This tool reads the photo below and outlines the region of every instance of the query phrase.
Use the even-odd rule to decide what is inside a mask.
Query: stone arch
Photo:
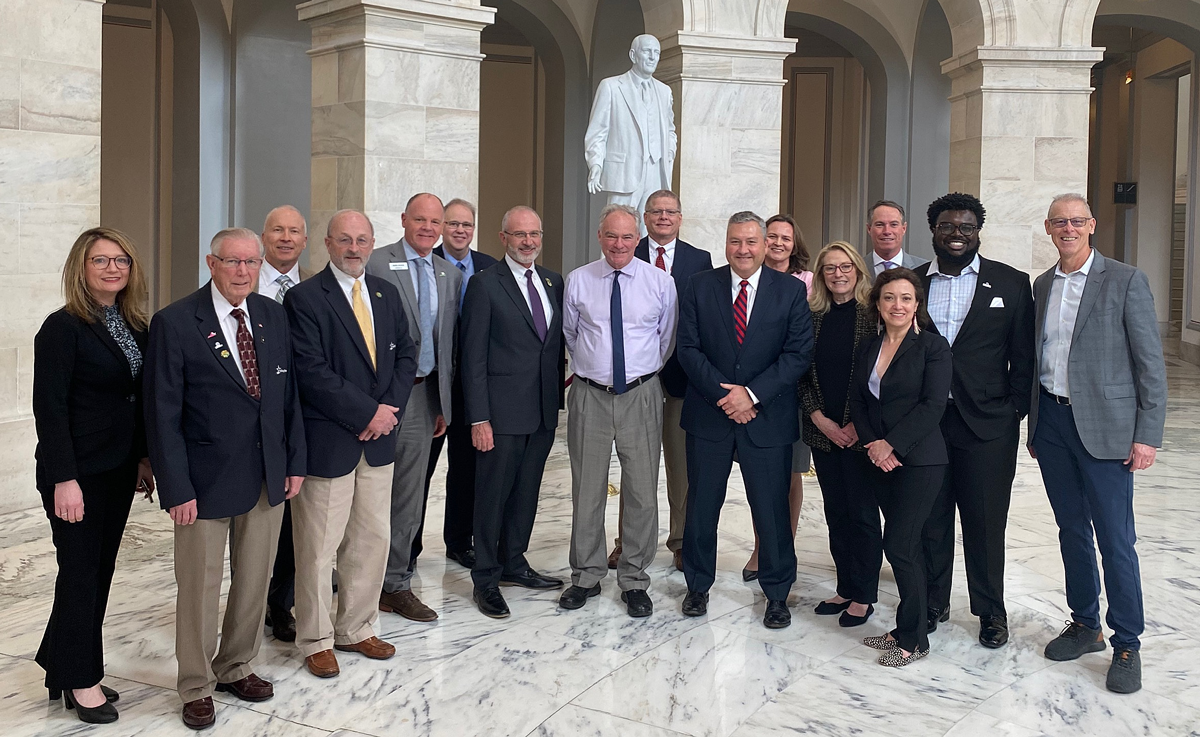
[[[1073,4],[1089,5],[1094,15],[1085,18],[1089,43],[1093,24],[1097,18],[1103,17],[1106,22],[1137,27],[1158,32],[1171,37],[1188,47],[1195,53],[1200,54],[1200,4],[1189,0],[1072,0]]]
[[[1014,0],[939,0],[951,28],[954,44],[954,55],[959,56],[979,46],[1017,46],[1017,13]]]
[[[641,0],[645,21],[646,32],[664,39],[681,31],[697,33],[774,38],[782,37],[788,0],[739,0],[735,2],[723,2],[719,0]]]

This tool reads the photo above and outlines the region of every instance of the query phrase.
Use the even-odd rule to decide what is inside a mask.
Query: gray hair
[[[452,206],[461,206],[469,210],[473,217],[477,217],[477,213],[475,205],[470,202],[460,198],[454,198],[444,204],[444,209],[448,209]]]
[[[640,219],[638,213],[633,207],[622,204],[612,203],[605,206],[600,212],[599,221],[600,227],[602,227],[607,218],[615,213],[622,213],[630,217],[634,224],[635,228],[639,227]]]
[[[1077,193],[1064,193],[1055,196],[1050,204],[1047,213],[1047,219],[1049,219],[1056,205],[1066,202],[1074,202],[1083,204],[1087,210],[1089,217],[1094,217],[1087,199],[1084,195]]]
[[[326,237],[332,238],[332,224],[340,217],[349,214],[356,214],[362,217],[368,224],[372,238],[374,235],[374,226],[370,219],[364,212],[353,209],[342,209],[335,212],[330,218],[327,225]]]
[[[538,218],[539,228],[542,223],[540,215],[531,207],[523,205],[517,205],[506,211],[502,217],[501,230],[507,231],[510,217],[519,212],[527,212],[531,213]]]
[[[648,196],[645,205],[646,211],[649,212],[650,203],[655,200],[666,198],[672,199],[675,203],[678,209],[682,209],[681,202],[678,194],[671,190],[667,189],[661,189],[654,192]]]
[[[751,211],[740,211],[733,214],[728,221],[728,226],[746,223],[753,223],[757,225],[761,234],[765,235],[766,224],[762,217]]]
[[[244,240],[250,240],[256,243],[259,256],[262,257],[265,252],[263,244],[258,234],[248,228],[238,227],[224,228],[215,234],[210,244],[210,251],[213,256],[221,258],[220,252],[224,242],[231,239]]]
[[[267,224],[275,213],[281,211],[291,211],[301,218],[303,225],[303,233],[307,238],[307,222],[302,213],[295,207],[291,205],[284,205],[271,209],[264,220],[263,231],[265,233],[267,229]]]

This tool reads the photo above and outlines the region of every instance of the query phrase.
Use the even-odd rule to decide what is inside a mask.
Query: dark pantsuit
[[[926,614],[928,605],[927,584],[922,555],[923,530],[933,504],[940,490],[946,465],[902,466],[886,474],[872,466],[866,478],[875,489],[885,520],[883,547],[894,574],[900,599],[896,617],[896,627],[892,634],[903,649],[911,652],[928,649]]]
[[[1005,533],[1019,441],[1019,430],[1015,414],[1011,430],[997,439],[982,441],[967,427],[955,403],[947,406],[942,422],[942,431],[950,460],[942,486],[924,531],[924,552],[928,581],[929,607],[949,608],[954,558],[954,523],[956,506],[961,526],[970,606],[974,616],[1006,616],[1003,589],[1005,554]]]
[[[796,559],[788,503],[792,445],[760,448],[750,441],[744,429],[738,427],[723,440],[716,442],[705,440],[691,433],[687,434],[687,454],[689,487],[684,535],[683,555],[684,571],[689,591],[707,592],[715,582],[717,547],[717,530],[721,508],[725,500],[727,483],[736,450],[755,529],[760,539],[759,582],[769,600],[785,600],[796,578]]]
[[[1099,612],[1100,580],[1095,554],[1097,543],[1103,559],[1104,587],[1108,602],[1107,623],[1113,632],[1110,642],[1115,649],[1140,649],[1139,637],[1144,628],[1144,615],[1132,501],[1134,475],[1120,459],[1095,459],[1085,449],[1077,431],[1072,409],[1041,395],[1038,420],[1033,443],[1046,489],[1059,529],[1059,540],[1065,571],[1066,597],[1074,620],[1094,629],[1101,627]]]
[[[494,447],[491,451],[478,453],[474,526],[476,561],[472,574],[475,587],[481,589],[498,587],[501,575],[520,573],[530,568],[525,556],[536,514],[539,491],[546,461],[554,441],[555,430],[542,427],[537,432],[527,435],[494,435]]]
[[[476,454],[471,438],[471,426],[466,420],[466,413],[460,378],[456,374],[452,387],[452,414],[454,421],[443,435],[432,440],[424,490],[425,500],[421,525],[414,539],[410,564],[410,570],[423,548],[422,542],[429,489],[443,446],[447,444],[448,462],[443,537],[448,553],[459,553],[472,549]]]
[[[35,659],[46,671],[45,684],[48,688],[64,690],[89,688],[100,682],[105,674],[102,647],[102,627],[119,548],[134,495],[136,479],[136,463],[130,461],[114,470],[77,479],[83,494],[84,516],[79,522],[69,523],[54,515],[54,491],[41,495],[50,522],[59,570],[56,581],[53,607],[44,636]]]
[[[285,500],[283,518],[274,566],[268,590],[267,602],[269,609],[286,611],[290,612],[294,605],[295,583],[295,558],[292,527],[291,500]]]
[[[882,533],[879,509],[873,489],[865,480],[870,463],[865,453],[834,446],[829,453],[812,447],[812,457],[820,486],[829,533],[829,547],[837,570],[837,594],[858,603],[869,604],[878,601],[878,584],[883,552]]]

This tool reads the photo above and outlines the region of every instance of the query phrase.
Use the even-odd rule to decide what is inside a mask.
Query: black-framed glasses
[[[1086,226],[1093,218],[1075,217],[1073,218],[1054,218],[1049,220],[1051,226],[1057,229],[1062,229],[1066,227],[1068,223],[1073,227],[1078,229]]]
[[[835,264],[826,264],[822,266],[822,273],[826,275],[833,275],[839,272],[844,274],[848,274],[855,270],[855,265],[851,262],[845,262],[847,263]]]
[[[231,270],[236,270],[240,265],[244,265],[250,269],[255,269],[260,268],[263,262],[262,258],[239,259],[233,258],[221,258],[213,257],[225,268]]]
[[[654,217],[659,217],[666,215],[673,217],[676,216],[681,215],[681,210],[677,209],[663,209],[659,209],[647,210],[646,213]]]
[[[110,262],[114,263],[119,270],[126,270],[130,268],[132,264],[132,258],[126,255],[112,257],[101,255],[90,257],[89,261],[94,268],[101,270],[106,269]]]
[[[533,230],[529,231],[518,231],[514,232],[506,231],[502,231],[506,234],[518,240],[525,240],[526,238],[535,239],[540,239],[543,235],[544,231],[540,230]]]
[[[950,235],[957,231],[966,237],[970,237],[980,230],[976,225],[967,223],[957,224],[949,222],[939,222],[935,228],[940,235]]]
[[[475,223],[467,221],[448,221],[443,224],[450,230],[455,230],[460,228],[467,229],[475,229]]]

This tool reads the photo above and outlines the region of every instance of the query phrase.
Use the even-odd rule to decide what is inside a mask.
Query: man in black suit
[[[471,438],[470,424],[465,420],[465,407],[460,366],[456,365],[451,388],[451,422],[446,433],[433,438],[425,481],[425,499],[444,443],[448,443],[448,456],[443,534],[448,558],[469,569],[474,567],[473,525],[476,457]],[[476,213],[474,205],[462,199],[454,199],[446,203],[442,234],[442,245],[433,249],[433,253],[447,261],[462,273],[461,309],[468,283],[474,275],[494,265],[496,258],[470,248],[474,238]],[[423,522],[414,541],[411,560],[415,561],[422,549]]]
[[[539,589],[560,588],[563,582],[532,571],[525,557],[534,520],[544,466],[553,442],[564,395],[565,351],[562,332],[563,277],[535,264],[542,247],[541,219],[532,208],[517,206],[504,214],[500,238],[506,249],[504,260],[472,277],[462,310],[461,367],[466,409],[477,464],[474,530],[476,560],[473,572],[473,598],[482,613],[495,619],[510,616],[499,586],[503,584]]]
[[[803,282],[762,266],[766,251],[764,221],[752,212],[738,212],[728,220],[726,250],[729,266],[698,274],[689,280],[681,304],[677,343],[679,361],[689,377],[681,424],[686,433],[689,486],[682,558],[689,591],[681,609],[686,616],[701,616],[707,612],[708,592],[715,581],[717,526],[735,453],[738,458],[755,527],[760,537],[760,584],[769,601],[763,625],[778,629],[791,624],[786,599],[797,573],[788,502],[792,445],[799,437],[797,383],[810,364],[813,348],[812,323]]]
[[[184,723],[195,730],[212,725],[215,718],[212,691],[229,691],[242,700],[257,702],[273,697],[273,685],[255,676],[250,665],[261,644],[268,584],[279,537],[284,500],[299,493],[306,469],[306,446],[287,321],[283,309],[273,301],[254,293],[263,257],[262,243],[250,229],[232,228],[217,233],[206,258],[212,277],[210,283],[159,312],[152,321],[145,376],[147,437],[162,504],[175,523],[176,645]],[[226,546],[232,524],[231,583],[218,651],[216,625]]]
[[[672,552],[675,567],[682,572],[682,546],[687,494],[686,437],[680,422],[687,385],[687,376],[680,364],[677,349],[669,358],[659,374],[664,393],[662,444],[667,482],[667,492],[670,514],[669,531],[666,546]],[[677,194],[669,190],[659,190],[649,196],[643,216],[648,235],[642,238],[635,251],[635,256],[670,274],[675,282],[677,294],[682,295],[688,280],[693,274],[712,269],[711,255],[677,238],[682,220],[680,200]],[[609,567],[615,569],[621,553],[621,540],[617,537],[615,548],[609,559]],[[622,518],[624,508],[623,501],[620,507]],[[654,248],[651,254],[651,240]]]
[[[297,644],[312,675],[333,678],[340,670],[332,649],[356,652],[377,660],[394,656],[394,647],[375,636],[374,629],[390,544],[391,483],[396,446],[395,431],[414,385],[417,356],[397,290],[387,282],[364,272],[374,246],[374,228],[364,213],[343,209],[330,218],[325,241],[330,261],[325,270],[287,291],[284,304],[292,331],[296,370],[310,454],[303,493],[293,504],[296,575]],[[337,621],[330,620],[331,592],[329,583],[336,554],[339,580]]]
[[[934,328],[951,343],[953,355],[953,382],[941,426],[950,460],[942,486],[924,530],[924,550],[928,587],[928,627],[931,632],[948,619],[954,554],[954,518],[957,505],[961,524],[971,612],[980,618],[979,642],[987,648],[1001,648],[1009,639],[1003,592],[1006,523],[1016,466],[1020,421],[1029,411],[1034,359],[1034,311],[1029,277],[1022,271],[978,255],[985,210],[977,198],[954,192],[932,202],[927,212],[937,261],[915,269],[922,280]]]

